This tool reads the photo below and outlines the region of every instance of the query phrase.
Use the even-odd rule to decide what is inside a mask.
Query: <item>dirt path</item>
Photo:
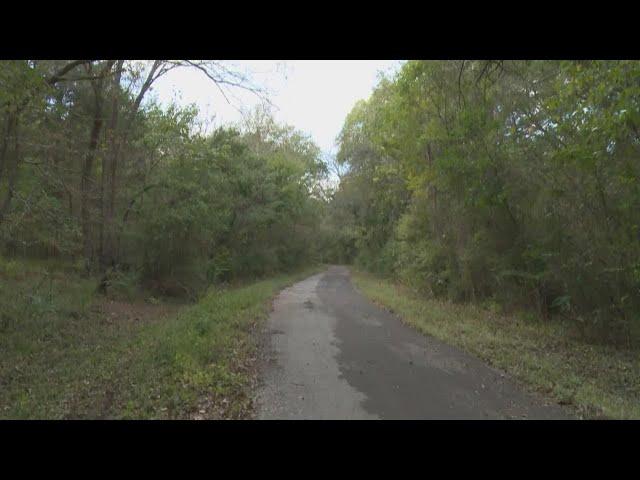
[[[546,405],[544,400],[524,393],[499,372],[484,365],[481,361],[439,341],[419,334],[392,315],[378,308],[356,291],[350,282],[348,268],[332,266],[328,271],[311,277],[285,290],[277,297],[265,334],[265,357],[257,401],[257,417],[261,419],[505,419],[510,418],[543,419],[570,418],[558,405]]]

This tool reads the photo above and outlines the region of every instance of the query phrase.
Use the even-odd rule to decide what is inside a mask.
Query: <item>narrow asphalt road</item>
[[[276,300],[264,334],[264,355],[257,401],[257,419],[562,419],[570,417],[558,405],[548,405],[542,398],[524,393],[506,377],[470,355],[434,339],[422,335],[404,324],[395,316],[378,308],[354,289],[347,268],[335,266],[323,273],[313,276],[282,291]]]

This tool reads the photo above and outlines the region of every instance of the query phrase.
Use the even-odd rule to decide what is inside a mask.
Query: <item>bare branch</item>
[[[50,85],[55,85],[59,81],[63,80],[64,75],[68,73],[72,70],[78,66],[92,62],[90,60],[76,60],[72,61],[63,67],[45,81]]]
[[[137,112],[145,94],[152,84],[160,75],[155,76],[157,70],[160,69],[161,73],[164,73],[160,67],[162,66],[163,62],[162,60],[155,60],[147,77],[138,94],[136,98],[132,109],[133,115]]]
[[[176,66],[180,66],[193,67],[204,73],[206,77],[214,83],[227,102],[237,110],[239,109],[229,100],[229,95],[233,95],[231,91],[225,91],[224,86],[236,88],[250,92],[257,96],[262,100],[270,104],[271,102],[263,89],[257,86],[253,85],[251,79],[239,72],[230,69],[221,63],[215,61],[180,60],[171,62]]]

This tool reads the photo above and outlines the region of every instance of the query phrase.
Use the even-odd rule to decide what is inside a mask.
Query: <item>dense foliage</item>
[[[600,338],[633,340],[640,326],[640,61],[410,61],[392,78],[382,79],[370,98],[357,104],[346,119],[341,135],[338,161],[348,168],[330,207],[335,236],[332,247],[338,256],[380,273],[393,274],[422,293],[457,300],[491,300],[507,306],[533,306],[543,314],[570,317]]]
[[[126,276],[168,295],[195,296],[209,283],[293,269],[317,258],[314,224],[318,221],[321,201],[318,187],[326,172],[317,146],[293,128],[277,125],[265,109],[260,109],[242,125],[222,127],[210,134],[201,133],[195,108],[161,107],[148,94],[154,81],[172,68],[198,68],[220,88],[256,89],[248,80],[221,63],[186,61],[133,62],[120,60],[80,61],[3,61],[0,66],[0,251],[7,256],[72,259],[88,273],[101,275],[103,291]]]

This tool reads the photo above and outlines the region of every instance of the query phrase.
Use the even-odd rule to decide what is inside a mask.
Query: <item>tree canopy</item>
[[[338,159],[348,170],[333,201],[335,246],[343,256],[373,270],[394,275],[423,293],[460,300],[494,299],[506,305],[532,305],[545,315],[555,313],[572,316],[613,333],[638,328],[640,305],[640,162],[640,62],[628,61],[475,61],[408,61],[396,75],[382,80],[369,99],[354,106],[342,129]]]

